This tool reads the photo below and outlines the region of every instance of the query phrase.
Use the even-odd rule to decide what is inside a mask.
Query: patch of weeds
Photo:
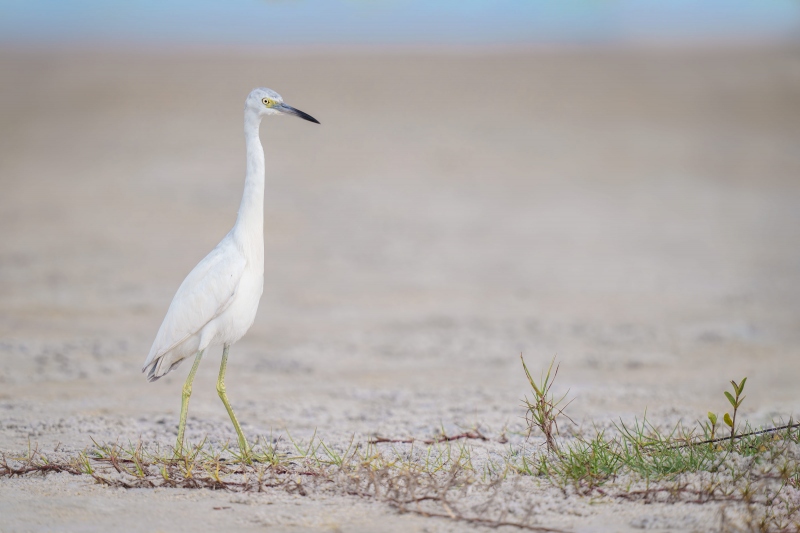
[[[712,471],[718,467],[718,456],[714,450],[701,446],[682,446],[683,443],[692,443],[696,434],[679,423],[667,431],[663,431],[648,421],[645,414],[640,423],[637,418],[631,426],[621,422],[615,425],[618,435],[616,442],[616,450],[619,455],[621,468],[636,474],[646,480],[657,480],[687,472]]]
[[[67,459],[53,460],[39,450],[38,446],[33,445],[29,442],[27,452],[20,454],[10,454],[0,451],[0,478],[5,477],[9,478],[36,475],[46,476],[51,473],[67,473],[78,476],[83,475],[96,476],[91,460],[84,451]]]
[[[509,461],[519,474],[543,477],[553,485],[585,495],[599,495],[634,501],[670,503],[726,504],[729,514],[735,513],[744,530],[769,531],[800,530],[800,424],[791,422],[766,429],[754,429],[746,421],[742,428],[737,419],[744,397],[745,378],[739,382],[731,381],[732,391],[723,392],[732,409],[732,413],[725,413],[722,420],[731,432],[727,437],[717,437],[717,415],[709,411],[706,421],[693,428],[680,423],[665,429],[651,423],[646,415],[632,423],[616,422],[611,432],[595,428],[588,436],[577,436],[558,445],[554,437],[555,419],[562,413],[556,407],[565,397],[554,401],[548,391],[556,375],[550,366],[539,383],[533,381],[523,361],[525,375],[534,390],[535,401],[524,400],[529,428],[539,428],[544,435],[548,450],[527,454],[509,454]],[[723,530],[734,528],[729,521]]]
[[[357,442],[354,436],[343,450],[325,442],[314,433],[307,442],[287,435],[289,445],[280,446],[280,440],[258,439],[249,457],[241,457],[227,446],[215,447],[205,441],[187,447],[180,453],[169,447],[148,446],[141,442],[122,444],[96,442],[73,459],[52,462],[35,449],[20,457],[0,452],[0,476],[43,475],[52,472],[66,471],[76,475],[88,475],[101,485],[126,488],[204,488],[234,492],[263,492],[277,489],[304,496],[313,492],[353,495],[386,503],[399,511],[493,527],[506,526],[529,531],[558,531],[534,524],[532,516],[510,517],[496,491],[508,470],[491,466],[475,467],[473,446],[463,440],[438,440],[426,445],[395,443],[383,446],[369,441]],[[463,498],[468,493],[472,495],[468,501]]]
[[[540,459],[540,471],[557,486],[563,487],[571,483],[582,492],[593,489],[618,475],[621,465],[621,458],[614,445],[613,441],[607,439],[604,431],[599,431],[591,438],[578,437],[564,447],[563,451],[556,454],[543,455]]]

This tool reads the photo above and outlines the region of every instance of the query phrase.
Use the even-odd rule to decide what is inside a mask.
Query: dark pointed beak
[[[284,114],[293,115],[305,120],[318,124],[321,123],[313,117],[306,113],[290,106],[285,104],[281,104],[278,109]]]

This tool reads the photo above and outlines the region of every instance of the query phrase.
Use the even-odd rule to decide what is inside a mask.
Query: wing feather
[[[143,367],[143,371],[163,356],[200,331],[211,321],[225,311],[232,302],[246,265],[246,260],[242,253],[228,241],[224,240],[200,261],[185,279],[174,296]]]

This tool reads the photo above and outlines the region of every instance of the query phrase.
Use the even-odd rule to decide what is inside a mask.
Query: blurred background
[[[576,419],[634,413],[694,417],[723,406],[726,381],[748,376],[748,407],[754,422],[797,412],[800,345],[800,2],[795,0],[337,1],[85,1],[1,0],[0,10],[0,401],[6,409],[0,447],[23,446],[27,438],[80,443],[78,424],[109,438],[126,433],[171,441],[185,367],[152,385],[138,371],[180,281],[233,225],[243,185],[242,102],[253,86],[269,86],[323,125],[288,119],[267,120],[262,129],[267,161],[265,292],[255,325],[232,351],[227,387],[247,432],[291,427],[301,435],[318,427],[333,440],[356,432],[422,435],[453,424],[520,425],[519,399],[527,387],[518,360],[521,351],[535,373],[555,356],[562,362],[559,385],[577,397],[570,411]],[[206,358],[196,381],[189,437],[230,429],[213,388],[217,355]],[[82,423],[50,423],[62,416]]]
[[[584,44],[701,43],[770,42],[798,39],[800,6],[796,0],[569,0],[554,2],[543,0],[520,1],[450,0],[428,2],[421,0],[235,0],[228,2],[177,0],[110,3],[99,0],[58,1],[54,0],[3,0],[2,41],[12,44],[41,45],[83,44],[87,46],[131,45],[139,47],[168,45],[197,46],[283,46],[346,45],[367,46],[397,44],[408,46],[447,45],[551,44],[568,45]]]

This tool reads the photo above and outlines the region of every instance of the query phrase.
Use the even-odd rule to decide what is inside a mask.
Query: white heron
[[[149,381],[154,381],[178,367],[185,358],[195,355],[194,363],[183,386],[176,452],[182,452],[189,399],[192,391],[192,383],[204,352],[210,346],[222,344],[223,350],[217,390],[237,432],[240,450],[245,458],[251,452],[227,397],[224,381],[229,348],[247,332],[254,320],[263,289],[264,255],[263,221],[264,185],[265,176],[264,153],[259,136],[259,127],[263,117],[271,115],[293,115],[318,124],[317,120],[305,113],[285,104],[279,94],[269,88],[256,88],[246,97],[244,113],[244,130],[246,145],[246,176],[243,195],[235,224],[231,230],[221,241],[189,274],[180,286],[171,303],[142,369],[147,375]]]

